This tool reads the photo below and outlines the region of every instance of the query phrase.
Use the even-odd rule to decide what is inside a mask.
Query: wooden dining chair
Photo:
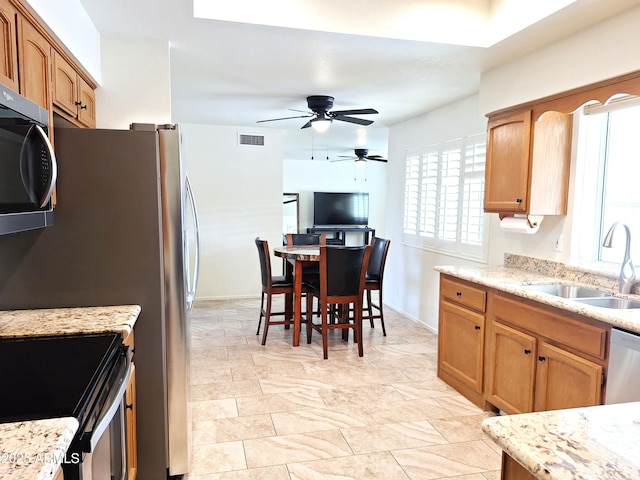
[[[262,345],[265,345],[269,326],[274,325],[284,325],[287,329],[292,323],[293,313],[292,309],[293,301],[293,285],[291,276],[284,275],[280,276],[272,276],[270,254],[268,243],[266,240],[260,240],[258,236],[255,241],[258,250],[260,263],[262,291],[259,321],[256,335],[259,335],[262,319],[265,319],[262,341]],[[272,304],[273,296],[279,294],[285,294],[285,310],[281,312],[272,312]],[[283,320],[275,321],[271,318],[275,316],[284,316]]]
[[[369,245],[351,247],[337,246],[326,246],[320,247],[319,276],[317,282],[312,281],[308,283],[307,298],[307,312],[313,311],[311,307],[314,297],[319,298],[320,308],[320,323],[314,323],[312,314],[307,313],[307,344],[311,342],[313,329],[321,333],[322,337],[324,359],[328,359],[328,330],[343,329],[343,339],[348,339],[348,330],[353,329],[358,348],[359,357],[363,357],[362,326],[362,306],[366,273],[371,248]],[[330,323],[330,314],[334,314],[338,317],[336,323]]]
[[[390,245],[390,240],[376,237],[373,237],[371,241],[371,253],[367,269],[365,285],[366,305],[364,305],[363,320],[369,319],[371,328],[374,328],[374,319],[380,319],[383,335],[386,336],[386,331],[384,322],[383,301],[382,291],[383,283],[383,278],[387,256]],[[372,291],[378,291],[377,298],[377,303],[372,303]],[[374,315],[374,308],[378,312]]]

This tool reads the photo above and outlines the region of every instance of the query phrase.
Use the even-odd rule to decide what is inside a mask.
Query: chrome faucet
[[[612,248],[612,241],[614,230],[620,225],[625,228],[626,236],[626,244],[624,256],[621,267],[619,279],[619,292],[625,294],[629,294],[636,280],[635,268],[630,257],[630,244],[631,236],[629,227],[627,225],[620,222],[615,222],[610,228],[604,239],[602,246],[608,248]]]

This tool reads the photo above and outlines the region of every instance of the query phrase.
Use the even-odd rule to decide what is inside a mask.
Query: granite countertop
[[[481,425],[484,432],[508,454],[540,480],[640,480],[640,401],[622,404],[609,405],[494,417],[484,420]]]
[[[0,424],[0,478],[15,480],[46,480],[53,479],[78,428],[78,423],[76,419],[67,417],[23,422]]]
[[[0,478],[15,480],[46,480],[53,479],[60,465],[66,451],[78,428],[78,421],[72,417],[0,424]],[[131,333],[140,312],[139,305],[111,306],[44,309],[0,311],[0,338],[13,338],[101,333],[109,332],[120,333],[124,339]]]
[[[121,333],[124,338],[130,333],[140,312],[140,307],[136,305],[123,305],[121,306],[108,306],[44,309],[0,311],[0,338],[12,338],[65,335],[99,333],[112,332]]]
[[[621,295],[617,293],[618,285],[616,276],[591,271],[544,260],[506,254],[504,266],[439,266],[433,267],[439,272],[522,297],[601,321],[613,326],[640,333],[640,309],[618,309],[597,307],[527,288],[528,285],[545,284],[577,284],[598,289],[613,295],[640,301],[640,295]]]

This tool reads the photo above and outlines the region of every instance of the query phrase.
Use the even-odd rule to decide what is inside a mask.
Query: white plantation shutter
[[[405,182],[404,208],[403,227],[403,232],[402,237],[404,242],[411,243],[417,243],[418,233],[418,212],[420,173],[420,150],[411,150],[406,152],[406,164],[405,169],[406,173]]]
[[[437,238],[438,196],[439,162],[439,145],[426,147],[423,153],[422,160],[420,195],[420,229],[421,243],[435,246]]]
[[[418,243],[424,248],[476,259],[486,259],[486,233],[484,227],[485,216],[483,208],[485,157],[486,153],[486,135],[484,133],[407,151],[406,164],[405,199],[405,209],[403,239],[408,243],[414,244]],[[415,237],[419,235],[419,243]]]

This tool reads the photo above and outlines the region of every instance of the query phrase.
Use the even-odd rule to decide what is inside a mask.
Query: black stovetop
[[[0,341],[0,423],[60,417],[76,417],[79,421],[94,400],[102,379],[106,376],[120,354],[121,339],[118,333],[103,334],[15,339],[4,339]]]

